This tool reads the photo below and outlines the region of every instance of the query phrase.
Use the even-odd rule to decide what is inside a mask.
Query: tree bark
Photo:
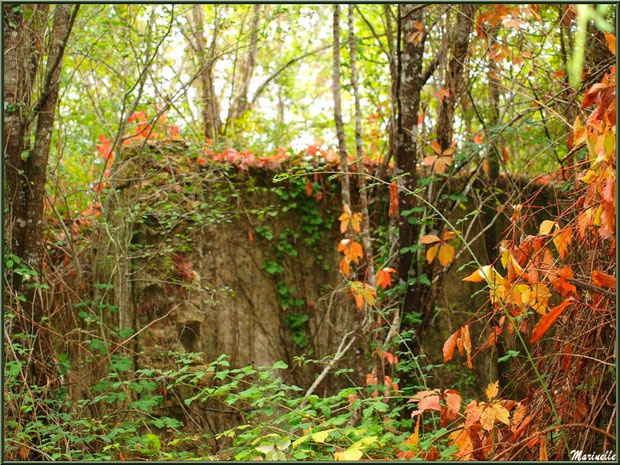
[[[332,86],[334,105],[334,114],[338,143],[338,147],[340,158],[341,182],[341,187],[343,207],[350,208],[351,204],[350,186],[348,168],[348,164],[346,144],[342,115],[341,100],[341,87],[340,80],[341,76],[340,63],[340,9],[339,5],[334,5],[333,10],[333,59]]]
[[[450,89],[450,96],[443,99],[440,105],[437,128],[437,140],[442,150],[449,148],[452,144],[452,139],[455,109],[457,96],[461,94],[464,84],[463,69],[469,47],[469,38],[473,25],[473,19],[477,6],[473,4],[463,4],[459,8],[456,14],[456,24],[451,49],[451,57],[449,62],[445,81],[443,85],[444,89]]]
[[[27,198],[29,189],[26,164],[30,146],[25,140],[28,130],[33,88],[41,51],[37,45],[42,40],[36,35],[42,33],[43,18],[47,16],[47,9],[42,5],[34,6],[30,24],[24,21],[24,10],[31,7],[24,5],[5,4],[3,12],[4,16],[4,43],[5,47],[4,60],[4,106],[4,172],[5,186],[4,207],[6,212],[4,229],[8,236],[8,251],[23,259],[27,222]],[[15,275],[11,284],[16,291],[19,286],[19,276]]]
[[[12,283],[14,292],[23,292],[25,296],[24,308],[27,312],[20,323],[22,331],[36,336],[32,367],[32,374],[39,385],[49,385],[47,358],[53,354],[48,332],[39,330],[43,310],[37,291],[42,269],[45,187],[50,145],[59,90],[59,81],[64,53],[79,5],[60,4],[55,6],[43,83],[36,105],[30,109],[36,71],[41,55],[40,45],[48,9],[41,6],[34,7],[32,24],[25,25],[23,11],[26,6],[5,5],[5,42],[7,46],[5,75],[6,79],[5,100],[8,104],[5,110],[5,133],[7,137],[5,152],[7,183],[6,193],[7,221],[11,237],[11,252],[21,258],[36,274],[29,280],[28,287],[14,279]],[[25,141],[30,132],[30,123],[36,119],[36,126],[33,134],[34,144],[30,147]]]
[[[357,46],[355,37],[353,19],[354,19],[353,4],[348,4],[348,18],[351,76],[351,81],[354,95],[355,109],[355,133],[359,191],[362,220],[362,242],[367,261],[367,281],[370,286],[376,287],[376,282],[374,265],[370,232],[368,201],[366,186],[365,171],[363,160],[363,150],[361,120],[361,112],[357,70],[356,47]]]
[[[214,89],[213,74],[214,61],[216,46],[216,40],[219,30],[219,26],[216,13],[213,36],[208,51],[205,50],[204,24],[203,13],[203,5],[199,4],[194,4],[192,8],[191,16],[193,25],[194,43],[193,47],[199,59],[199,62],[207,62],[209,65],[200,76],[200,92],[202,103],[203,133],[204,137],[216,141],[221,131],[220,104]],[[217,11],[217,6],[214,11]]]
[[[227,126],[233,126],[234,122],[246,113],[250,106],[250,102],[248,98],[249,85],[256,63],[256,58],[258,39],[258,32],[261,4],[253,4],[253,13],[251,23],[250,41],[248,51],[240,65],[239,70],[239,79],[238,84],[235,88],[234,96],[232,102],[228,117],[228,122]]]
[[[417,145],[418,127],[417,122],[420,103],[420,93],[424,84],[422,71],[425,35],[418,41],[410,40],[416,30],[415,25],[424,22],[423,8],[419,5],[399,5],[399,36],[398,45],[402,47],[399,53],[398,68],[397,139],[396,162],[397,174],[409,173],[402,180],[402,187],[408,191],[415,191],[417,183]],[[401,282],[407,283],[412,266],[414,257],[411,247],[417,243],[417,229],[401,214],[398,225],[399,231],[399,250],[406,250],[400,254],[398,265],[398,272]],[[401,213],[412,208],[417,204],[414,195],[402,192],[399,196],[399,209]],[[415,308],[415,294],[413,288],[407,285],[403,301],[404,312]]]

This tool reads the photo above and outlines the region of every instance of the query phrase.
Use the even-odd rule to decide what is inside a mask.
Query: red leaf
[[[307,179],[306,188],[305,187],[306,194],[308,197],[312,196],[313,190],[312,184],[309,179]]]
[[[575,302],[572,298],[566,300],[559,305],[553,308],[549,313],[545,314],[537,324],[534,329],[532,333],[531,342],[534,343],[541,339],[544,334],[549,328],[557,319],[567,306],[572,304]]]
[[[396,181],[393,181],[389,186],[390,199],[389,202],[389,216],[391,217],[398,213],[398,190]]]

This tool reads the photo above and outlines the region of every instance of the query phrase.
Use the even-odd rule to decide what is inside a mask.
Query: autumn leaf
[[[377,286],[381,287],[384,290],[392,285],[391,280],[391,273],[395,273],[397,271],[392,268],[382,268],[377,272],[376,280]]]
[[[363,308],[364,304],[373,305],[376,299],[376,290],[371,286],[365,283],[357,281],[351,283],[351,291],[354,297],[356,305],[359,309]]]
[[[396,181],[393,181],[389,186],[389,218],[398,213],[398,189]]]
[[[447,241],[457,236],[453,231],[445,231],[440,239],[437,235],[431,234],[426,235],[421,238],[420,242],[425,245],[435,244],[427,250],[426,255],[428,263],[432,263],[436,255],[438,255],[439,261],[442,266],[447,266],[452,260],[454,256],[454,247],[446,242]],[[439,242],[439,244],[435,243]]]
[[[466,354],[467,358],[467,364],[470,369],[473,369],[471,358],[471,351],[472,349],[469,328],[467,324],[456,332],[452,334],[444,344],[443,349],[444,363],[452,359],[455,348],[458,347],[461,355]]]
[[[597,286],[602,287],[606,287],[611,288],[615,290],[616,286],[616,281],[615,277],[599,271],[595,270],[592,273],[592,282]]]
[[[616,37],[614,34],[610,34],[604,31],[604,35],[608,45],[610,51],[615,55],[616,55]]]
[[[425,245],[431,244],[440,241],[440,239],[437,235],[430,234],[423,236],[420,240],[421,243]]]
[[[440,88],[434,95],[434,96],[439,98],[441,102],[447,97],[449,98],[451,95],[450,89],[448,88]]]
[[[451,263],[454,256],[454,249],[452,245],[448,244],[443,244],[445,245],[440,246],[438,254],[439,261],[441,265],[446,266]]]
[[[359,263],[359,259],[363,257],[363,249],[360,243],[358,243],[350,239],[344,239],[340,241],[338,247],[338,251],[342,252],[350,261],[354,261],[356,264]]]
[[[572,228],[566,227],[555,235],[553,239],[553,242],[561,258],[564,259],[566,255],[568,247],[572,242]]]
[[[312,184],[309,179],[307,179],[306,186],[305,190],[308,197],[312,196],[313,190]]]
[[[362,457],[363,453],[360,449],[352,449],[341,452],[337,452],[333,455],[336,461],[357,461]]]
[[[493,403],[491,404],[487,404],[485,408],[482,411],[480,417],[480,423],[484,429],[488,431],[492,431],[495,422],[499,421],[507,425],[510,425],[509,415],[509,411],[505,407],[499,403]]]
[[[536,325],[532,333],[531,339],[531,343],[537,342],[557,319],[567,306],[572,304],[575,302],[572,298],[566,300],[559,305],[555,307],[548,313],[544,315]]]
[[[439,174],[444,173],[447,166],[452,164],[452,155],[454,151],[453,147],[442,151],[440,145],[436,140],[431,143],[431,147],[436,154],[430,155],[425,157],[423,161],[424,166],[433,166],[434,171]]]
[[[556,224],[554,221],[548,220],[546,220],[542,222],[540,226],[538,235],[540,236],[544,236],[549,235],[551,231]]]
[[[460,334],[460,329],[452,334],[445,342],[443,346],[443,350],[444,362],[445,363],[452,359],[456,346],[457,340]]]
[[[350,223],[351,229],[355,232],[360,232],[361,229],[362,217],[360,213],[352,213],[348,205],[344,205],[344,212],[340,215],[339,220],[341,222],[340,227],[340,231],[343,235],[346,232]]]
[[[427,391],[421,391],[416,394],[409,402],[418,401],[417,410],[413,411],[411,415],[412,418],[425,412],[425,411],[432,410],[441,411],[442,408],[440,404],[440,397],[437,389]]]
[[[490,383],[487,387],[485,393],[487,397],[488,400],[490,401],[498,396],[499,390],[499,380],[494,383]]]
[[[575,294],[577,291],[575,286],[566,280],[574,278],[572,270],[570,266],[566,266],[560,268],[556,270],[552,270],[550,274],[552,284],[556,290],[561,296],[565,297],[572,293]]]
[[[343,257],[340,262],[339,264],[339,268],[343,275],[347,277],[351,275],[350,259],[346,257]]]
[[[481,269],[476,269],[473,273],[466,277],[462,279],[462,281],[473,282],[480,282],[484,281],[484,279],[483,275],[480,270]]]
[[[456,454],[459,459],[467,461],[472,459],[473,446],[468,430],[464,427],[453,432],[448,436],[451,441],[450,445],[455,445],[459,451]]]
[[[424,36],[424,28],[423,24],[419,21],[415,21],[414,26],[416,30],[409,36],[408,41],[409,43],[413,42],[415,46],[418,46]]]

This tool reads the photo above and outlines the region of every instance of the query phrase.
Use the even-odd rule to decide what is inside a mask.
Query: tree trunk
[[[239,80],[235,89],[234,95],[228,117],[228,126],[232,127],[235,121],[244,115],[249,108],[250,104],[248,97],[249,86],[256,63],[256,58],[258,39],[258,29],[260,17],[261,4],[253,4],[253,14],[251,24],[250,41],[247,54],[241,63],[239,69]]]
[[[463,4],[459,8],[456,14],[456,23],[451,50],[451,56],[443,88],[450,89],[450,96],[444,98],[440,105],[437,128],[437,140],[442,150],[446,149],[452,145],[452,139],[454,119],[454,114],[457,96],[462,93],[464,82],[463,73],[464,65],[469,47],[469,38],[473,25],[473,19],[477,5],[471,4]]]
[[[4,142],[4,171],[5,187],[4,206],[6,213],[4,229],[7,236],[7,251],[23,259],[27,228],[27,197],[29,190],[26,162],[30,147],[25,143],[28,127],[34,81],[41,51],[35,44],[42,42],[37,33],[42,34],[41,28],[47,13],[43,5],[34,6],[30,23],[24,23],[24,10],[31,7],[24,5],[4,4],[4,43],[5,47],[4,62]],[[19,289],[18,276],[14,275],[12,284],[14,291]]]
[[[199,59],[199,69],[206,63],[207,65],[200,77],[200,92],[202,103],[203,131],[204,137],[216,141],[221,131],[220,105],[214,88],[213,77],[213,71],[216,46],[216,40],[219,29],[217,17],[217,6],[214,10],[216,13],[213,36],[208,51],[205,50],[203,7],[200,3],[192,6],[192,18],[194,37],[194,42],[193,47]]]
[[[397,141],[396,161],[397,175],[408,173],[402,180],[402,187],[408,191],[415,191],[417,180],[416,166],[417,162],[417,143],[418,127],[417,122],[420,103],[420,93],[424,83],[422,70],[425,35],[419,40],[410,40],[417,30],[415,26],[424,23],[423,10],[422,5],[399,5],[399,37],[398,44],[403,47],[400,51],[398,64],[399,72],[397,86],[398,90]],[[399,210],[401,214],[399,221],[399,249],[402,251],[398,263],[398,273],[402,283],[407,283],[412,266],[414,257],[411,247],[417,243],[417,230],[401,213],[412,208],[418,203],[412,194],[402,193],[399,196]],[[403,301],[404,312],[415,309],[415,293],[413,288],[407,285]]]
[[[357,44],[355,39],[353,19],[354,20],[353,5],[349,3],[348,9],[349,44],[350,50],[351,81],[354,95],[355,107],[355,133],[359,191],[362,219],[362,240],[364,252],[367,260],[367,281],[370,286],[376,287],[376,282],[370,232],[368,201],[366,186],[365,171],[363,160],[363,152],[361,122],[361,112],[357,71],[356,48]]]
[[[5,156],[7,171],[7,221],[11,237],[11,252],[21,258],[36,274],[29,281],[28,286],[13,280],[13,291],[25,293],[24,308],[26,312],[20,322],[20,331],[36,336],[31,367],[34,382],[40,385],[48,385],[52,382],[47,362],[53,353],[48,332],[39,329],[43,314],[42,303],[37,294],[42,269],[45,187],[50,145],[59,90],[59,80],[64,52],[79,5],[60,4],[55,6],[44,79],[37,102],[31,107],[35,75],[41,53],[37,45],[43,43],[37,35],[43,36],[43,26],[48,9],[38,6],[34,8],[31,24],[25,25],[23,11],[26,6],[5,6],[5,42],[7,46],[5,75],[6,79],[5,100],[8,104],[5,108],[5,133],[7,137]],[[30,148],[25,141],[30,132],[30,123],[36,119],[33,144]]]
[[[333,66],[332,77],[333,83],[332,87],[334,104],[334,116],[336,127],[340,159],[341,181],[341,186],[343,206],[350,208],[351,204],[350,187],[348,168],[347,152],[342,115],[341,100],[341,89],[340,78],[341,74],[340,65],[340,9],[339,5],[334,5],[333,10]]]

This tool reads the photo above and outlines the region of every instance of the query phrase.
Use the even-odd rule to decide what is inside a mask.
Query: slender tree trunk
[[[495,61],[489,57],[488,62],[488,87],[490,111],[487,126],[490,130],[488,137],[488,146],[485,156],[486,160],[486,181],[489,186],[495,185],[500,172],[500,141],[496,138],[495,134],[498,129],[500,114],[500,95],[499,78]],[[494,263],[498,257],[497,245],[500,239],[497,223],[493,222],[496,211],[490,204],[484,207],[484,223],[493,225],[484,233],[484,241],[487,258],[487,263]],[[491,365],[494,369],[490,381],[496,379],[500,381],[500,386],[506,386],[508,382],[507,377],[507,368],[506,363],[499,362],[499,358],[503,357],[505,353],[503,336],[499,336],[496,343],[495,363]],[[488,36],[488,48],[492,51],[497,39],[499,27],[493,27]],[[495,316],[493,320],[494,325],[499,325],[499,317]]]
[[[341,87],[340,80],[341,76],[340,63],[340,5],[333,5],[333,70],[332,77],[333,83],[332,87],[334,104],[334,114],[340,159],[341,181],[341,186],[343,206],[350,208],[351,206],[350,184],[349,179],[347,153],[341,105]]]
[[[256,63],[256,57],[258,41],[258,34],[261,4],[253,4],[253,13],[251,23],[250,41],[247,54],[244,59],[240,64],[239,69],[239,79],[235,87],[235,91],[228,118],[229,122],[228,126],[232,126],[236,120],[245,114],[249,108],[250,104],[248,97],[249,86]]]
[[[402,187],[410,191],[415,191],[417,183],[417,177],[416,168],[418,160],[417,153],[417,145],[418,127],[417,122],[420,103],[420,93],[424,84],[422,70],[425,35],[418,41],[410,39],[417,30],[415,26],[424,23],[423,8],[419,5],[406,5],[401,4],[398,9],[399,15],[399,39],[398,43],[401,47],[398,64],[399,78],[397,85],[398,90],[397,141],[396,162],[397,174],[409,173],[402,179]],[[402,214],[399,219],[399,249],[404,250],[399,257],[398,268],[399,277],[403,283],[407,283],[412,266],[414,257],[411,247],[417,243],[417,230]],[[399,211],[411,210],[416,204],[416,200],[413,195],[406,193],[399,195]],[[415,293],[413,288],[407,286],[403,302],[405,312],[415,309]]]
[[[488,85],[490,116],[487,126],[492,132],[488,136],[489,142],[486,154],[487,169],[490,180],[496,180],[499,175],[499,159],[500,153],[499,148],[499,143],[493,134],[497,129],[499,122],[500,109],[499,108],[500,103],[499,80],[495,61],[490,57],[487,62],[488,70]],[[488,48],[492,51],[497,41],[498,27],[493,27],[488,36]]]
[[[473,19],[477,5],[471,4],[463,4],[459,8],[456,14],[456,23],[451,50],[451,55],[446,76],[446,80],[443,85],[444,89],[450,89],[450,96],[443,99],[440,105],[437,128],[437,139],[442,150],[446,149],[452,145],[452,139],[454,120],[454,114],[457,96],[459,96],[463,90],[464,80],[463,73],[464,65],[469,47],[469,38],[473,25]]]
[[[192,5],[192,18],[195,44],[193,46],[199,58],[199,68],[204,62],[209,63],[200,78],[200,89],[202,104],[203,130],[204,136],[216,142],[221,131],[220,104],[214,89],[213,74],[214,61],[217,35],[219,31],[219,26],[217,16],[217,7],[215,7],[216,15],[213,34],[208,51],[205,50],[204,24],[203,13],[203,5],[199,4]]]
[[[365,170],[363,162],[363,151],[361,121],[361,112],[359,91],[357,70],[356,47],[357,46],[354,31],[354,21],[353,5],[349,3],[348,9],[349,44],[350,50],[351,81],[354,95],[355,107],[355,129],[356,151],[358,174],[359,192],[362,217],[362,242],[367,261],[367,281],[370,286],[376,287],[376,282],[371,240],[370,233],[368,199],[366,187]]]
[[[5,224],[5,233],[9,236],[6,242],[8,251],[24,259],[24,249],[27,233],[27,200],[30,187],[27,175],[27,158],[30,154],[30,144],[26,144],[25,138],[28,133],[32,94],[36,72],[42,50],[36,45],[41,43],[42,29],[47,15],[48,5],[40,5],[33,7],[25,5],[5,4],[3,9],[4,19],[4,103],[4,170],[5,188],[4,192]],[[32,8],[31,19],[27,24],[24,19],[24,10]],[[15,275],[12,284],[15,291],[19,288],[19,276]]]
[[[40,271],[43,250],[42,243],[44,223],[43,217],[45,193],[45,184],[50,145],[59,91],[59,80],[64,52],[79,5],[76,5],[73,14],[71,4],[58,4],[55,8],[53,24],[50,41],[50,50],[48,54],[45,81],[47,85],[42,91],[40,100],[35,133],[35,143],[33,149],[27,159],[26,166],[27,178],[30,183],[27,193],[27,222],[28,233],[25,237],[23,256],[36,270]]]

